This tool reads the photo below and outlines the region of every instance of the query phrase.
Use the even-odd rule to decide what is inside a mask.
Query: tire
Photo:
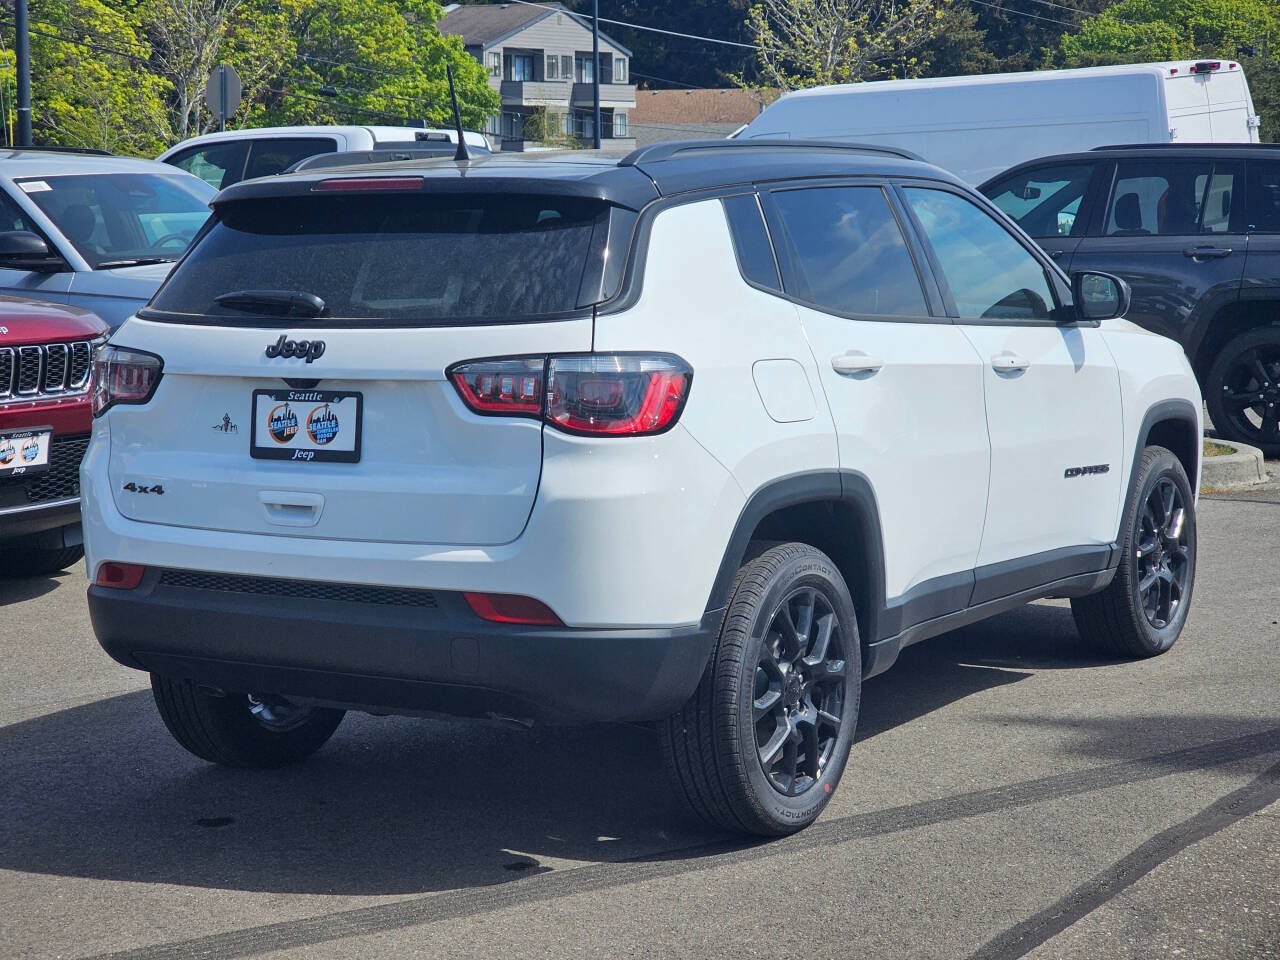
[[[1184,469],[1174,454],[1164,447],[1152,446],[1145,448],[1138,465],[1138,476],[1127,503],[1119,566],[1111,584],[1102,592],[1070,601],[1079,635],[1104,651],[1121,657],[1148,658],[1168,651],[1178,639],[1188,615],[1194,587],[1197,537],[1194,497]],[[1152,577],[1151,587],[1144,592],[1143,584]]]
[[[192,754],[207,761],[230,767],[261,769],[280,767],[306,758],[324,745],[333,734],[344,715],[343,710],[292,705],[280,698],[263,695],[257,700],[245,694],[215,694],[189,680],[167,678],[152,673],[151,682],[155,702],[166,727],[177,742]]]
[[[1269,459],[1280,455],[1280,326],[1269,326],[1249,331],[1234,338],[1221,348],[1205,379],[1205,398],[1214,427],[1223,438],[1259,447]]]
[[[19,540],[12,544],[0,544],[0,578],[19,578],[49,575],[63,570],[73,565],[84,557],[83,545],[63,548],[50,548],[26,547],[22,545],[23,541]]]
[[[730,831],[769,836],[789,835],[815,821],[838,786],[854,737],[860,698],[861,652],[854,605],[841,574],[825,553],[805,544],[790,543],[769,547],[741,568],[734,581],[716,647],[695,693],[683,709],[660,724],[660,743],[674,787],[692,811],[710,824]],[[797,627],[789,643],[783,636],[784,617]],[[766,707],[757,719],[757,700]],[[760,752],[771,755],[767,769]],[[827,637],[825,652],[817,647]]]

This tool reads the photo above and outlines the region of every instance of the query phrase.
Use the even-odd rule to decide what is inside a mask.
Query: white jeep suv
[[[1081,633],[1127,656],[1157,655],[1172,646],[1187,618],[1195,571],[1201,397],[1180,347],[1122,320],[1128,290],[1103,273],[1068,278],[994,206],[949,175],[895,150],[798,142],[718,141],[649,146],[624,159],[492,156],[301,173],[239,184],[218,195],[210,223],[152,301],[96,357],[94,434],[82,470],[93,629],[111,657],[151,674],[157,705],[172,735],[193,754],[217,763],[260,768],[306,757],[330,737],[346,709],[545,721],[656,721],[676,788],[696,812],[727,829],[781,835],[813,822],[840,781],[855,733],[861,681],[890,667],[903,646],[1042,597],[1070,597]]]

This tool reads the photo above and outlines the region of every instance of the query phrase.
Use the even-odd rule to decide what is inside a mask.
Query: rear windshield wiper
[[[174,262],[177,258],[169,256],[161,257],[128,258],[103,261],[97,264],[95,269],[99,269],[168,263]]]
[[[324,300],[313,294],[301,291],[279,290],[252,290],[235,291],[219,295],[213,299],[218,305],[245,312],[293,317],[321,317],[327,310]]]

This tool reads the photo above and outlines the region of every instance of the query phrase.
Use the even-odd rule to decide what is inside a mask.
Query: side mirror
[[[1024,200],[1035,200],[1041,198],[1041,188],[1028,184],[1023,187],[1019,197]]]
[[[63,259],[50,251],[45,241],[34,233],[26,231],[0,231],[0,268],[47,272],[55,272],[63,266]]]
[[[1113,275],[1096,272],[1079,272],[1072,275],[1072,288],[1076,319],[1087,321],[1100,321],[1124,316],[1129,309],[1131,297],[1130,287],[1124,280]]]

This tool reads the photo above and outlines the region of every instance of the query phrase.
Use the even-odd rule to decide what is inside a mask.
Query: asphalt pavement
[[[665,786],[653,731],[637,726],[531,730],[349,714],[333,741],[306,764],[265,774],[218,769],[185,754],[162,729],[144,676],[112,663],[93,641],[85,608],[83,567],[58,577],[0,583],[0,957],[474,957],[1063,958],[1280,958],[1280,488],[1200,502],[1200,566],[1190,623],[1173,652],[1145,663],[1103,658],[1081,646],[1064,603],[1040,603],[910,648],[891,671],[866,683],[857,743],[841,788],[816,826],[784,841],[750,843],[706,829],[684,815]]]

